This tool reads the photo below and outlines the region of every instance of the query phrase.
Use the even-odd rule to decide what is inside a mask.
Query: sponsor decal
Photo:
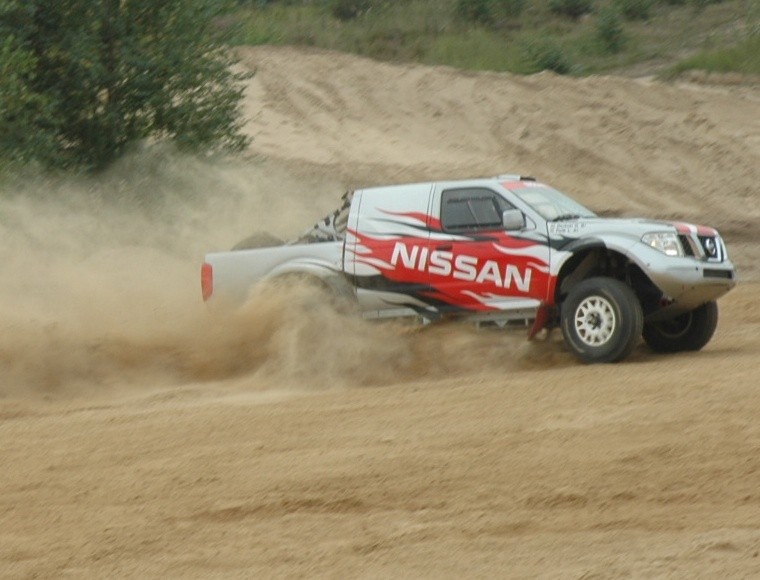
[[[586,228],[588,224],[584,221],[567,221],[563,222],[550,222],[548,225],[548,230],[550,235],[580,235],[582,230]]]
[[[500,264],[496,261],[491,259],[481,260],[476,256],[464,254],[455,255],[453,251],[443,250],[434,250],[430,253],[429,248],[416,245],[409,245],[398,240],[395,245],[391,256],[390,263],[394,268],[400,263],[404,268],[428,273],[432,276],[446,277],[478,284],[491,284],[499,288],[510,289],[514,286],[519,291],[526,294],[530,292],[531,279],[533,270],[529,267],[525,267],[522,271],[515,263]]]
[[[386,216],[396,216],[397,221],[372,219],[373,232],[349,230],[346,247],[346,270],[352,273],[360,287],[381,289],[407,295],[437,308],[486,311],[508,308],[510,301],[530,299],[547,302],[554,280],[549,267],[549,246],[545,243],[510,235],[502,231],[491,231],[468,234],[450,234],[441,230],[438,221],[422,213],[398,213],[383,211]]]

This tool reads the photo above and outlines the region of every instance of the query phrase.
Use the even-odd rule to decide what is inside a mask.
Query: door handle
[[[434,248],[437,250],[448,251],[452,250],[453,246],[452,244],[447,244],[443,245],[439,245]]]

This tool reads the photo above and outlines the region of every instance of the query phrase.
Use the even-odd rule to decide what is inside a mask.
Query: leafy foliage
[[[331,11],[334,17],[340,20],[351,20],[360,16],[365,12],[371,8],[371,0],[332,0],[331,7]]]
[[[49,99],[32,91],[28,83],[34,78],[35,60],[31,53],[18,47],[16,40],[12,35],[0,41],[0,107],[2,123],[0,130],[0,159],[25,162],[29,161],[33,151],[43,155],[49,154],[53,148],[54,136],[53,127],[48,124],[37,123],[38,119],[47,117],[49,109]]]
[[[615,53],[621,50],[625,40],[625,36],[622,19],[618,7],[611,5],[605,5],[597,14],[595,28],[596,32],[596,36],[602,48],[606,52]]]
[[[484,24],[491,24],[493,20],[493,14],[490,0],[458,0],[456,6],[456,11],[457,15],[467,21]]]
[[[710,5],[722,3],[723,0],[691,0],[691,3],[697,8],[703,8]]]
[[[456,7],[456,16],[468,22],[488,26],[494,26],[503,21],[510,20],[519,17],[523,10],[525,5],[525,0],[457,0]]]
[[[0,0],[0,64],[3,110],[0,120],[0,134],[4,134],[2,154],[20,160],[37,160],[49,166],[101,168],[118,158],[129,146],[148,138],[174,141],[181,149],[201,151],[239,150],[248,143],[240,131],[239,105],[246,75],[230,70],[235,59],[220,43],[213,19],[220,3],[207,0]]]
[[[560,74],[568,74],[571,70],[571,63],[562,49],[556,42],[549,38],[543,38],[529,41],[523,48],[525,61],[528,65],[528,72],[538,72],[548,70]]]
[[[549,8],[554,13],[574,19],[577,19],[586,14],[592,12],[593,4],[592,0],[549,0]]]
[[[654,0],[616,0],[616,4],[623,16],[628,20],[648,20],[651,14],[654,2]]]

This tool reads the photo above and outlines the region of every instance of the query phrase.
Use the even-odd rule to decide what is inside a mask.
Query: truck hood
[[[548,222],[548,233],[553,237],[578,238],[582,237],[612,235],[630,237],[639,240],[645,233],[656,232],[672,232],[686,235],[717,236],[717,231],[709,227],[678,222],[670,222],[640,218],[608,218],[595,217],[553,222]]]

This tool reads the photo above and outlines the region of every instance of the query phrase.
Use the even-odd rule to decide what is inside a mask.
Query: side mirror
[[[525,227],[525,219],[523,213],[517,209],[504,210],[502,217],[503,228],[508,231],[520,230]]]

